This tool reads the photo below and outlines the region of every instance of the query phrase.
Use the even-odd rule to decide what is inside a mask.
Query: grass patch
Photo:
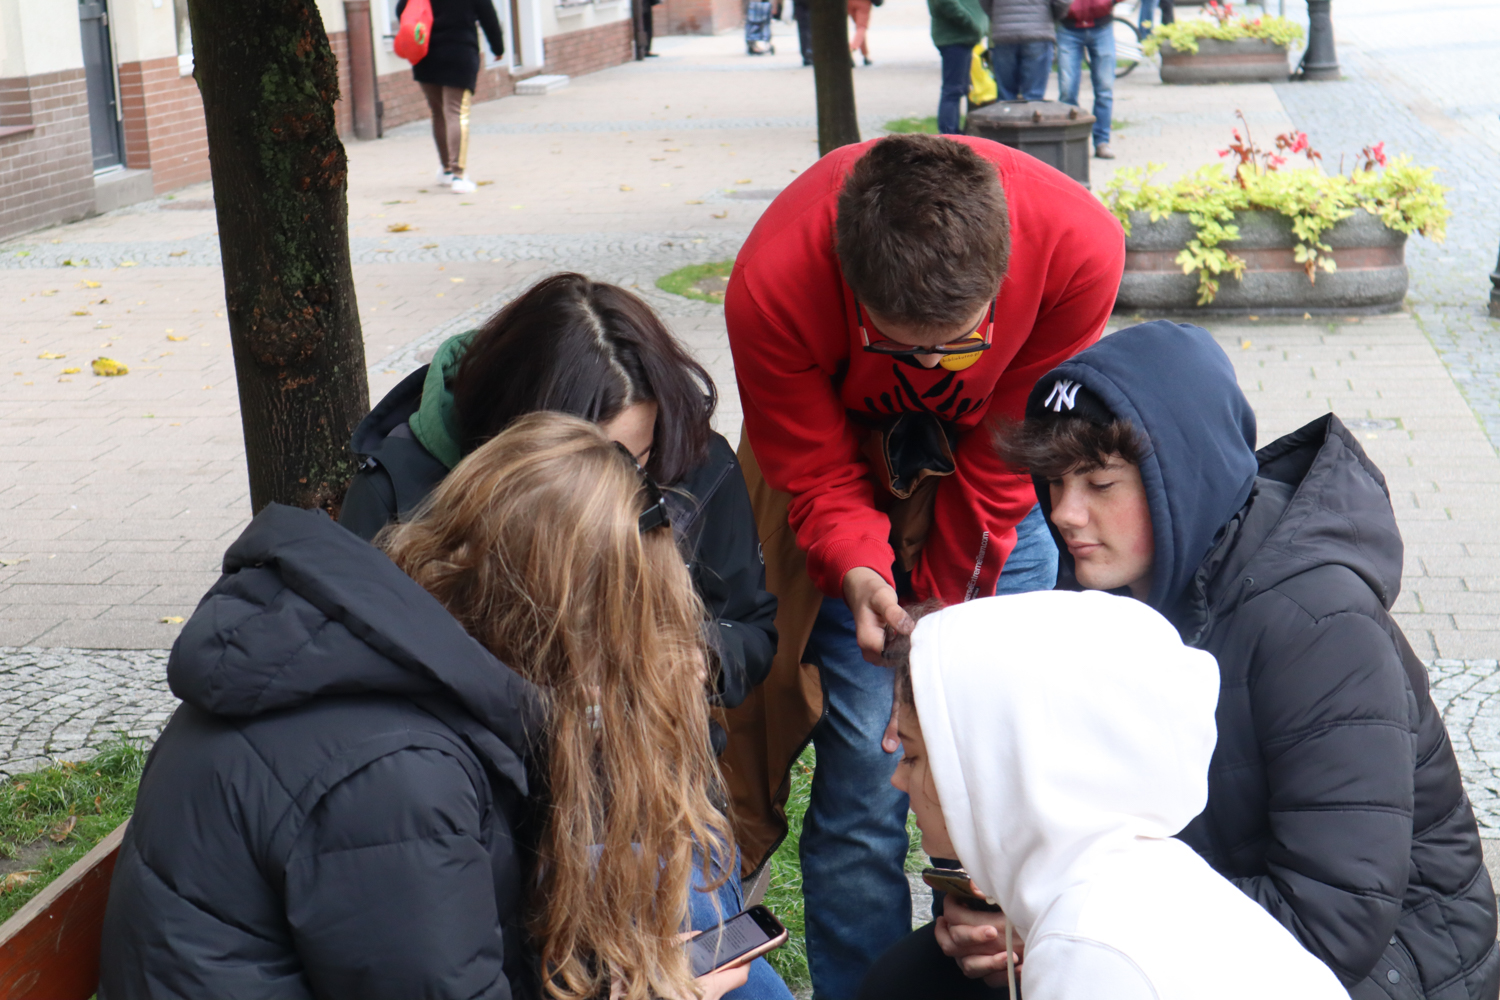
[[[938,134],[937,121],[936,115],[922,117],[913,116],[896,119],[886,122],[883,128],[888,133],[907,133]]]
[[[50,768],[14,777],[0,785],[0,920],[5,920],[131,815],[147,750],[143,741],[121,740],[105,744],[93,758],[80,763],[64,762]]]
[[[704,289],[696,286],[708,279],[729,279],[734,261],[721,261],[704,264],[691,265],[678,269],[658,279],[655,285],[661,290],[691,299],[722,305],[724,301],[724,291],[720,289]],[[722,283],[709,281],[710,285]]]
[[[807,961],[805,938],[805,910],[798,848],[805,812],[808,807],[815,757],[810,745],[791,769],[791,786],[787,806],[789,833],[769,862],[771,875],[763,903],[782,921],[789,931],[787,944],[767,955],[769,963],[793,991],[806,990],[811,984]],[[907,872],[920,872],[928,861],[920,846],[920,833],[909,813],[907,823],[910,844],[906,864]]]

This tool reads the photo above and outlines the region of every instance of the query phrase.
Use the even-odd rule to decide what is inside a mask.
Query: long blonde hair
[[[528,914],[548,993],[559,1000],[585,1000],[613,990],[628,1000],[697,995],[678,935],[687,914],[695,852],[724,866],[734,858],[726,819],[713,803],[719,777],[710,749],[701,625],[705,615],[670,529],[639,532],[638,519],[646,504],[641,480],[629,461],[594,423],[556,413],[534,413],[521,418],[459,463],[410,522],[386,530],[377,541],[395,563],[432,594],[491,652],[541,689],[550,709],[542,753],[547,781]]]

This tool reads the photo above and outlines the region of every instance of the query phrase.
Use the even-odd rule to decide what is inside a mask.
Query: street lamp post
[[[1492,287],[1490,292],[1489,305],[1489,316],[1500,320],[1500,259],[1497,259],[1496,269],[1490,275]]]
[[[1339,80],[1341,75],[1337,60],[1330,12],[1331,0],[1308,0],[1309,26],[1308,45],[1302,60],[1300,78],[1309,81]]]

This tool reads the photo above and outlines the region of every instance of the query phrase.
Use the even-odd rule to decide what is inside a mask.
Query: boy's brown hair
[[[921,327],[952,328],[995,297],[1006,271],[1011,244],[1007,201],[995,165],[964,143],[938,136],[903,133],[882,139],[854,164],[840,194],[837,207],[837,253],[845,279],[863,306],[891,319]]]
[[[1045,480],[1058,479],[1071,472],[1088,472],[1105,466],[1112,455],[1119,455],[1124,461],[1139,466],[1148,449],[1132,423],[1117,418],[1105,424],[1079,417],[1049,417],[1031,417],[1022,422],[998,425],[993,434],[998,457],[1015,469]]]

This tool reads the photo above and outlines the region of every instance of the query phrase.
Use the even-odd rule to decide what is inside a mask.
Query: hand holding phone
[[[928,867],[922,873],[923,881],[934,891],[941,892],[970,909],[985,912],[1000,912],[1000,907],[987,901],[974,887],[968,873],[961,869],[943,869]]]
[[[700,978],[723,969],[744,965],[784,944],[787,939],[787,931],[766,907],[758,905],[743,911],[691,939],[687,944],[692,974]]]

